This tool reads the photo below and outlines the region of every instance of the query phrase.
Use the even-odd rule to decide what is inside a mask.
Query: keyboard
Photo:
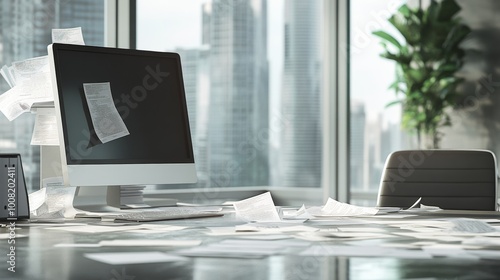
[[[157,208],[154,210],[149,211],[147,210],[128,212],[123,214],[113,215],[106,215],[101,217],[104,219],[110,219],[128,221],[142,222],[157,221],[165,220],[184,219],[206,217],[214,217],[223,216],[223,214],[218,212],[213,212],[201,211],[196,209],[183,207],[168,207],[164,208]]]

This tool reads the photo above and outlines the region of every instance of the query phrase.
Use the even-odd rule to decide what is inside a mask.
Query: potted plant
[[[461,19],[456,16],[461,8],[454,0],[448,0],[438,1],[432,0],[427,8],[423,10],[421,1],[415,9],[403,4],[388,20],[399,33],[400,40],[385,31],[376,31],[372,33],[381,38],[384,51],[381,56],[396,62],[396,78],[390,88],[395,90],[398,99],[386,105],[402,104],[402,127],[407,130],[416,132],[419,148],[438,148],[441,135],[438,131],[439,127],[451,125],[448,110],[452,108],[458,95],[456,88],[463,80],[455,75],[462,66],[465,52],[460,45],[470,32],[470,28],[462,23]]]

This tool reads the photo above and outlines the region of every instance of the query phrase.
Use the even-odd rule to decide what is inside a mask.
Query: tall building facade
[[[321,178],[321,150],[322,146],[321,133],[320,93],[321,89],[320,38],[321,0],[285,0],[284,29],[284,63],[280,112],[282,120],[288,120],[281,130],[280,143],[277,157],[279,164],[279,175],[272,178],[277,180],[273,185],[292,187],[319,187]]]
[[[83,35],[87,45],[104,45],[104,2],[100,0],[69,0],[65,1],[55,0],[36,1],[26,0],[13,1],[9,0],[0,0],[0,66],[9,65],[13,62],[43,55],[47,55],[47,45],[51,43],[51,29],[57,28],[82,27]],[[23,162],[24,171],[28,187],[31,190],[39,188],[39,170],[40,156],[39,147],[30,145],[34,122],[34,115],[25,114],[10,123],[5,117],[0,116],[0,152],[13,152],[21,154]],[[8,84],[0,77],[0,94],[8,90]]]
[[[350,185],[352,189],[359,190],[364,189],[365,179],[365,155],[370,152],[368,148],[369,143],[364,142],[367,138],[365,133],[366,129],[366,118],[365,105],[362,103],[352,103],[351,108],[350,148],[349,150],[350,157]]]
[[[203,42],[209,46],[210,85],[208,117],[207,146],[208,174],[210,174],[210,186],[219,187],[259,185],[269,185],[269,103],[267,45],[267,19],[266,0],[213,0],[203,5]]]
[[[180,54],[182,64],[184,85],[188,110],[191,135],[192,139],[198,179],[197,187],[203,187],[209,185],[209,170],[207,158],[207,115],[209,108],[208,104],[209,90],[209,70],[208,63],[209,51],[206,47],[189,49],[183,48],[178,48],[174,51]]]

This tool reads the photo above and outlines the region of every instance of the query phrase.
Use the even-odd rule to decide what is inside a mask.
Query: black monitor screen
[[[194,163],[180,57],[175,53],[156,52],[60,44],[52,44],[64,140],[68,164],[99,164]],[[93,114],[85,95],[84,84],[96,84],[99,83],[108,83],[114,105],[129,134],[110,141],[102,141],[93,123]],[[108,112],[100,112],[101,119]],[[113,129],[113,124],[109,123],[109,129]]]

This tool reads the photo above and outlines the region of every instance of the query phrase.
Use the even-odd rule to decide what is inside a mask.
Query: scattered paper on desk
[[[0,233],[0,239],[12,239],[12,235],[9,233]],[[16,233],[15,236],[15,238],[23,238],[28,236],[29,235],[25,235]],[[18,229],[20,228],[15,228]]]
[[[62,226],[60,227],[48,228],[54,230],[58,230],[70,232],[91,233],[98,233],[113,232],[124,231],[133,230],[141,228],[140,225],[134,226],[108,226],[88,225],[82,225],[78,226],[72,226],[66,227]]]
[[[308,233],[300,232],[295,235],[295,237],[301,239],[311,241],[343,241],[356,240],[373,239],[388,238],[393,237],[392,235],[383,233],[359,232],[348,232],[328,231],[324,231],[320,230],[315,232]]]
[[[235,232],[265,232],[273,234],[279,233],[296,232],[309,232],[318,231],[318,228],[308,226],[300,225],[296,225],[274,226],[270,226],[266,227],[265,225],[258,225],[246,224],[244,225],[240,225],[235,227]]]
[[[70,44],[85,45],[84,41],[81,27],[74,27],[76,28],[56,29],[52,29],[52,42],[55,43],[63,43]]]
[[[479,220],[473,219],[464,218],[461,218],[457,219],[452,219],[451,221],[453,225],[451,229],[452,232],[475,233],[483,233],[496,232],[497,230],[485,222]]]
[[[115,240],[105,240],[98,242],[102,246],[128,246],[126,247],[133,246],[152,246],[159,247],[157,246],[178,247],[193,246],[197,246],[201,244],[201,240],[173,240],[175,239],[170,240],[160,239],[161,240],[155,239],[117,239]]]
[[[345,203],[340,202],[335,200],[329,197],[328,200],[324,207],[319,211],[315,211],[314,213],[309,210],[310,213],[315,216],[355,216],[370,215],[374,215],[378,213],[378,209],[369,207],[364,207],[356,206]]]
[[[358,257],[382,257],[401,258],[424,259],[428,259],[432,258],[432,254],[419,250],[411,250],[378,246],[357,246],[335,245],[314,245],[303,251],[300,255],[305,256],[335,256]]]
[[[339,227],[338,230],[344,232],[368,232],[372,233],[379,232],[377,233],[383,232],[387,232],[386,230],[382,228],[368,227]]]
[[[489,246],[493,246],[500,247],[500,239],[496,237],[478,236],[477,237],[469,238],[462,241],[462,244],[467,245],[478,246],[482,246],[486,247]]]
[[[110,84],[108,81],[103,83],[84,83],[83,86],[93,126],[96,134],[102,143],[106,143],[113,140],[126,136],[130,134],[114,103],[112,96]]]
[[[314,217],[310,214],[304,204],[298,210],[294,210],[284,209],[282,211],[283,215],[283,219],[305,219],[305,220],[313,218]]]
[[[241,201],[233,203],[235,208],[237,216],[249,221],[280,221],[280,218],[271,196],[270,191]]]
[[[445,245],[437,244],[439,245],[424,246],[423,245],[422,250],[436,257],[441,257],[456,258],[473,260],[477,260],[481,259],[478,256],[471,254],[465,250],[461,248],[457,247],[450,247]]]
[[[195,247],[189,249],[177,251],[181,255],[200,257],[218,257],[241,258],[259,258],[283,252],[290,249],[290,248],[305,247],[309,245],[309,243],[295,240],[276,240],[272,241],[258,240],[230,239],[217,243],[213,243],[205,246]]]
[[[428,211],[437,211],[442,210],[441,208],[437,206],[433,206],[425,205],[421,204],[420,206],[420,210],[421,209]]]
[[[422,198],[421,196],[418,200],[417,198],[417,201],[407,209],[405,210],[410,210],[414,208],[419,204],[422,199]]]
[[[500,250],[468,250],[469,253],[477,256],[481,258],[482,259],[491,259],[496,260],[500,259]]]
[[[159,228],[152,228],[142,227],[139,229],[129,230],[126,232],[130,233],[147,234],[152,234],[163,233],[180,230],[185,228],[187,227],[168,226],[164,225],[166,226]]]
[[[116,253],[88,253],[83,255],[90,259],[100,262],[113,265],[139,264],[144,263],[176,262],[183,261],[187,261],[190,259],[180,256],[172,255],[159,252],[120,252]]]
[[[56,117],[54,108],[51,110],[38,110],[36,115],[33,133],[31,141],[31,145],[36,145],[55,146],[59,145],[58,131]]]
[[[46,188],[43,188],[39,190],[29,194],[28,197],[29,204],[30,208],[30,213],[35,214],[36,214],[36,210],[42,206],[45,202],[46,198]]]
[[[54,247],[63,248],[97,248],[102,246],[99,244],[80,243],[58,243],[60,244],[55,244]]]

